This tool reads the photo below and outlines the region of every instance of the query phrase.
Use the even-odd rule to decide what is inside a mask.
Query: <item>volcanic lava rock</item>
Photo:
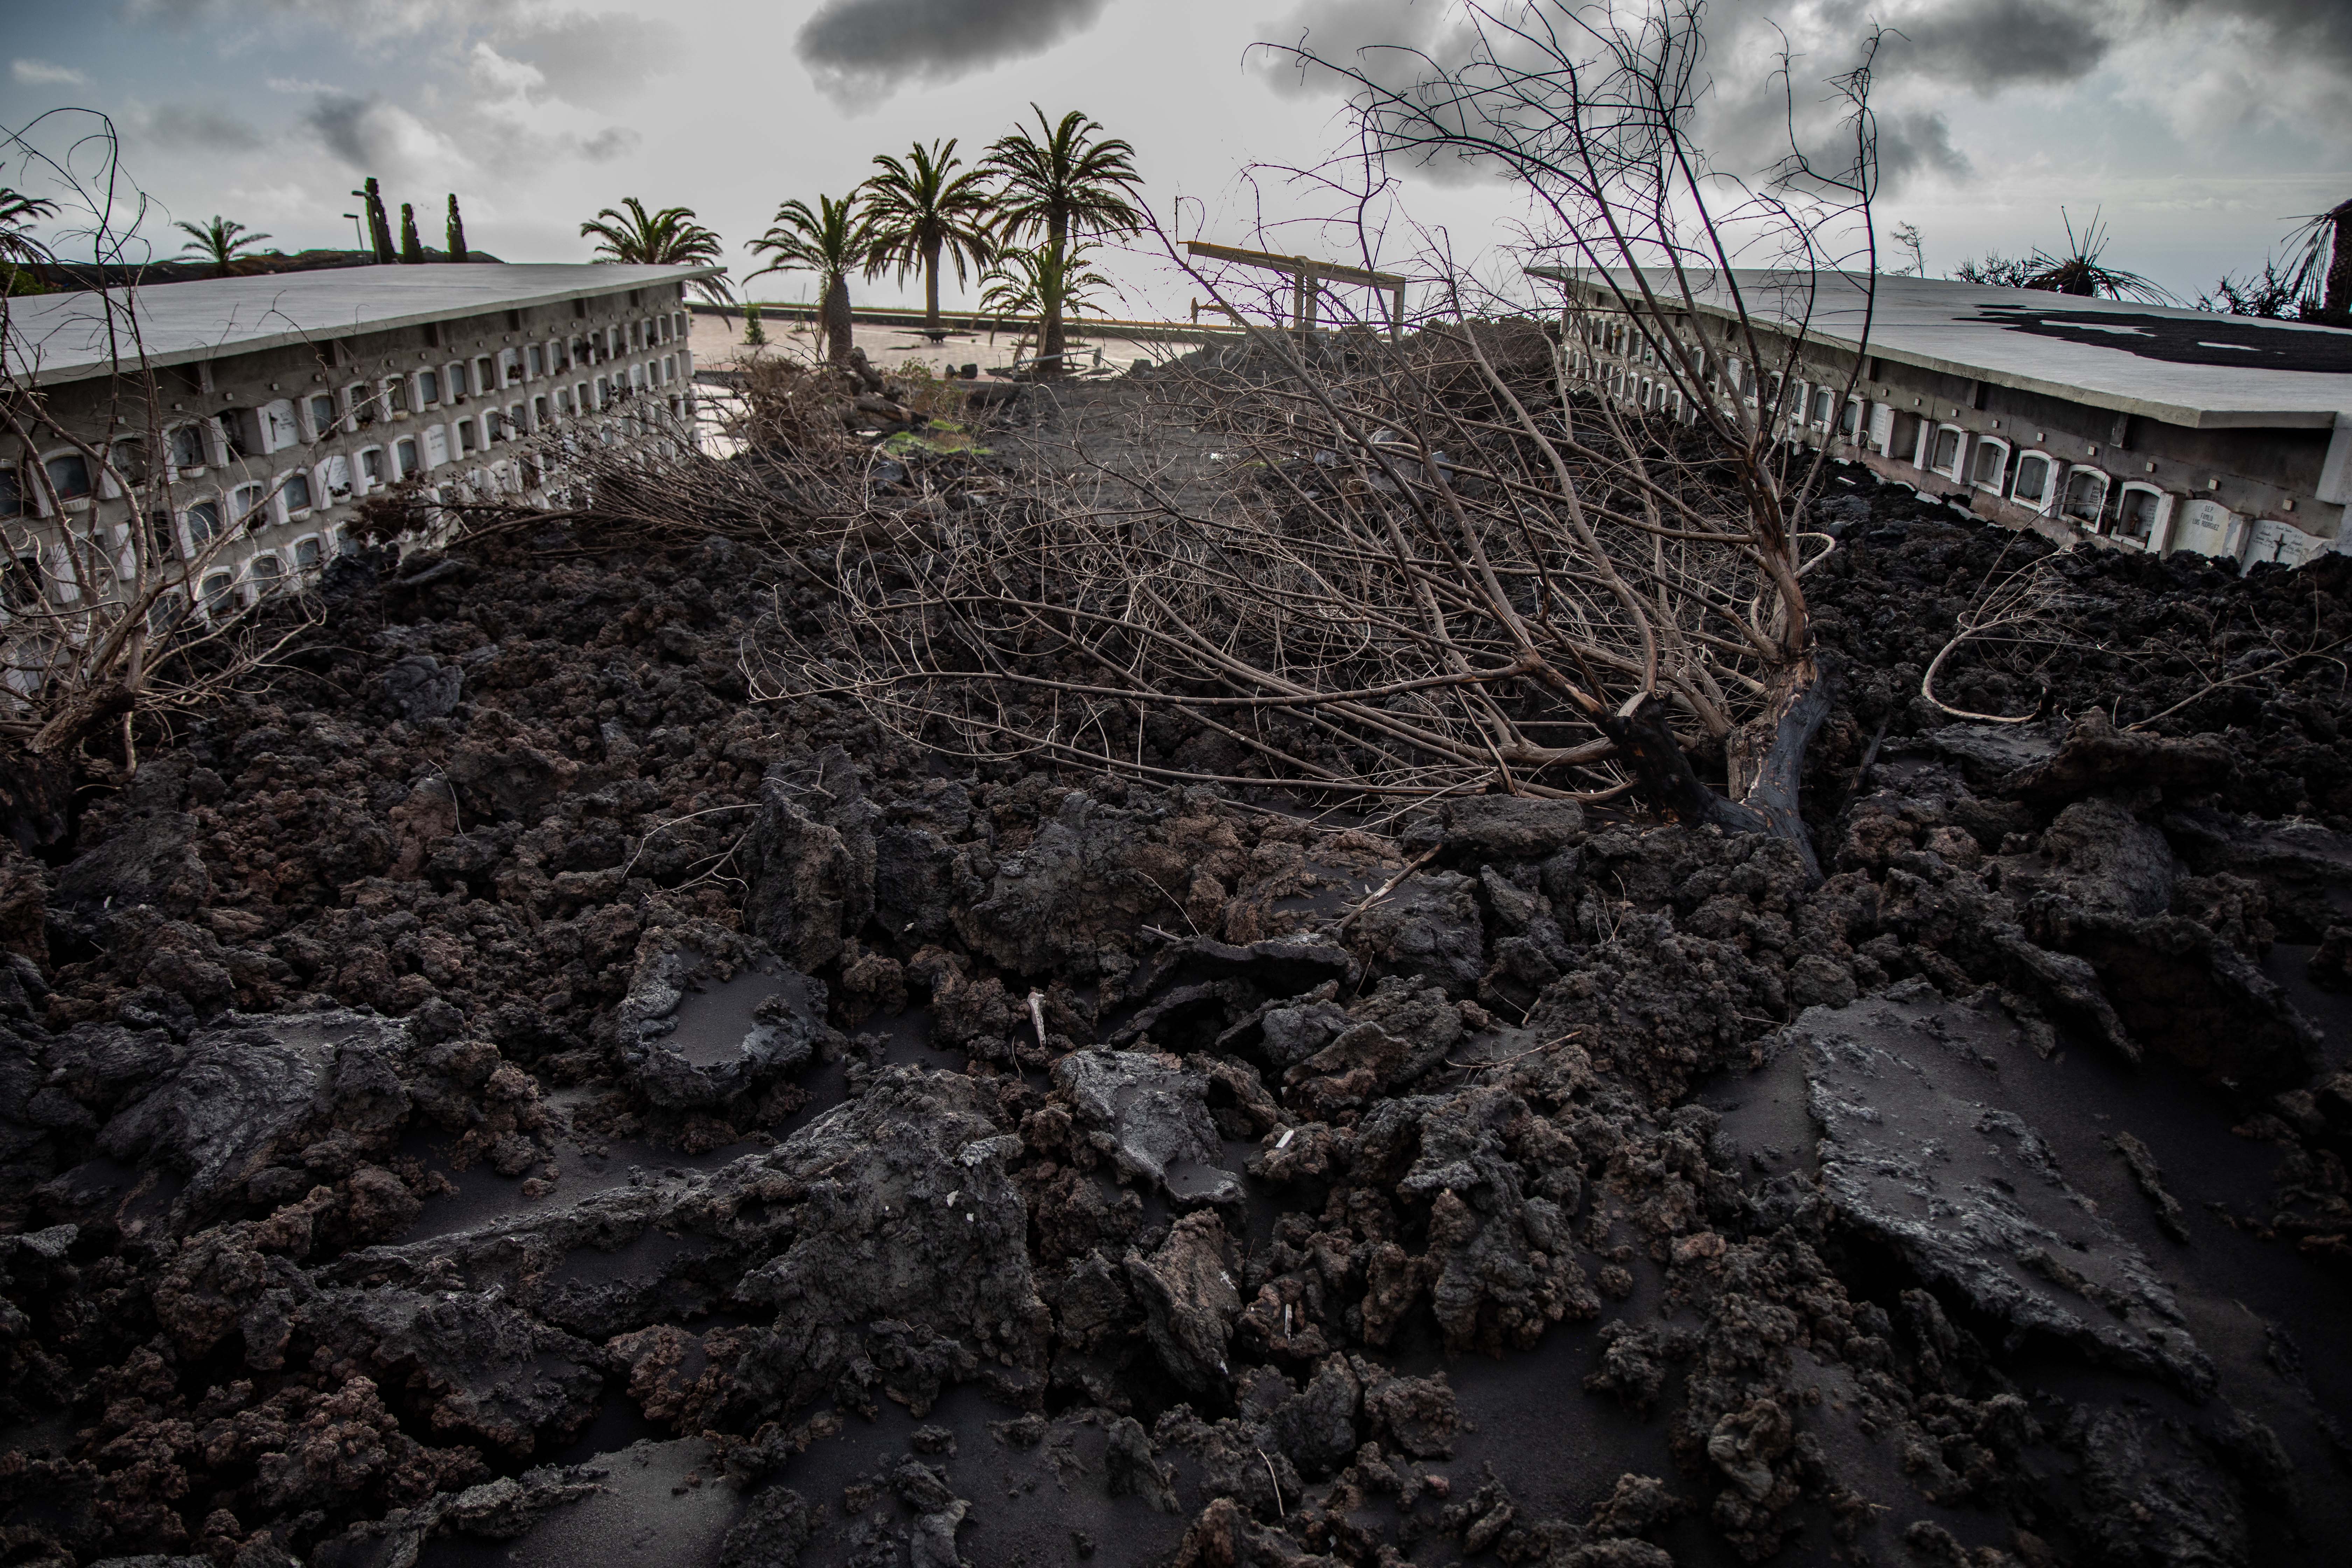
[[[1353,1022],[1348,1011],[1328,997],[1318,999],[1300,998],[1286,1005],[1268,1007],[1255,1022],[1259,1037],[1259,1054],[1277,1070],[1292,1068],[1314,1057],[1337,1036],[1350,1027]]]
[[[1247,943],[1229,943],[1198,936],[1165,945],[1139,968],[1129,985],[1132,995],[1147,996],[1177,980],[1245,980],[1271,997],[1285,998],[1308,993],[1326,982],[1343,985],[1356,977],[1357,964],[1344,948],[1309,936],[1265,939]]]
[[[47,900],[47,920],[63,931],[87,942],[103,938],[110,917],[147,906],[173,919],[184,919],[212,900],[215,884],[194,844],[195,821],[181,811],[165,810],[132,817],[107,840],[72,858],[58,871]]]
[[[1213,1211],[1201,1210],[1181,1217],[1159,1248],[1148,1258],[1131,1250],[1124,1260],[1129,1278],[1145,1310],[1147,1334],[1164,1368],[1186,1387],[1204,1394],[1223,1388],[1230,1381],[1229,1343],[1242,1305],[1234,1271],[1236,1266],[1223,1226]]]
[[[325,1290],[298,1315],[300,1328],[346,1366],[365,1371],[383,1387],[408,1387],[432,1429],[444,1436],[520,1456],[568,1441],[593,1419],[602,1405],[604,1368],[596,1347],[484,1295],[379,1289]]]
[[[831,1031],[824,1021],[827,990],[823,983],[783,966],[769,955],[753,954],[738,984],[758,981],[770,989],[738,1039],[696,1038],[681,1047],[681,1014],[694,1009],[691,993],[710,977],[711,961],[689,948],[662,948],[647,957],[618,1010],[617,1027],[625,1063],[653,1103],[667,1108],[713,1107],[807,1066]],[[722,1018],[727,1034],[737,1020]]]
[[[1275,1446],[1288,1457],[1302,1473],[1316,1478],[1335,1472],[1352,1458],[1358,1446],[1357,1417],[1363,1395],[1360,1383],[1341,1355],[1332,1354],[1319,1363],[1305,1388],[1278,1401],[1265,1413],[1265,1421]]]
[[[1242,1194],[1239,1177],[1219,1166],[1223,1150],[1208,1106],[1209,1081],[1168,1058],[1142,1052],[1089,1050],[1066,1055],[1053,1068],[1054,1087],[1069,1100],[1076,1125],[1126,1177],[1159,1185],[1181,1205],[1239,1203]]]
[[[2062,1436],[2062,1444],[2078,1458],[2083,1500],[2081,1527],[2098,1560],[2189,1568],[2193,1564],[2246,1563],[2252,1561],[2246,1503],[2241,1489],[2199,1440],[2182,1426],[2125,1407],[2080,1410]]]
[[[1444,800],[1434,813],[1415,820],[1400,841],[1400,847],[1410,856],[1432,848],[1470,863],[1487,860],[1539,859],[1582,841],[1586,835],[1583,809],[1577,802],[1512,795],[1476,795]]]
[[[2322,1035],[2259,965],[2206,924],[2177,914],[2141,920],[2077,910],[2062,903],[2026,910],[2026,931],[2036,942],[2090,967],[2135,1049],[2174,1060],[2216,1083],[2276,1090],[2299,1084],[2315,1072],[2326,1055]]]
[[[1025,1244],[1026,1211],[1003,1166],[1019,1142],[995,1122],[993,1098],[980,1081],[961,1075],[896,1067],[879,1074],[864,1094],[819,1117],[773,1149],[711,1171],[667,1173],[475,1230],[352,1254],[332,1273],[350,1285],[490,1291],[522,1310],[602,1337],[625,1333],[698,1304],[766,1314],[765,1325],[745,1331],[720,1398],[745,1417],[774,1417],[827,1393],[859,1403],[879,1389],[921,1412],[948,1384],[975,1376],[1013,1393],[1042,1370],[1049,1316],[1034,1286]]]
[[[916,1514],[908,1540],[910,1568],[961,1568],[955,1536],[969,1512],[970,1503],[955,1495],[936,1469],[911,1458],[903,1461],[891,1478],[892,1488],[902,1504]]]
[[[2042,834],[2036,853],[1998,859],[2002,890],[2021,901],[2039,892],[2048,892],[2084,910],[2143,919],[2164,914],[2169,909],[2177,871],[2171,847],[2160,829],[2140,821],[2111,799],[2096,798],[2068,805]]]
[[[938,941],[950,934],[950,903],[957,888],[957,849],[935,830],[908,824],[890,824],[876,833],[875,915],[887,931],[911,946]]]
[[[1346,1024],[1315,1054],[1291,1066],[1284,1075],[1286,1100],[1309,1120],[1327,1120],[1339,1111],[1364,1107],[1381,1095],[1412,1084],[1444,1058],[1464,1036],[1460,1009],[1438,986],[1391,975],[1345,1014]],[[1295,1041],[1304,1033],[1303,1021],[1286,1020],[1286,1037]]]
[[[1969,782],[1981,788],[1990,787],[2049,761],[2061,747],[2072,724],[2064,719],[2048,719],[2023,725],[1954,724],[1928,731],[1918,739],[1928,750],[1960,763]]]
[[[2170,1289],[2140,1249],[2120,1235],[2070,1185],[2044,1141],[2010,1102],[1986,1060],[2017,1028],[2002,1016],[1943,1003],[1924,983],[1909,982],[1842,1010],[1811,1008],[1785,1031],[1790,1047],[1802,1052],[1811,1116],[1821,1129],[1821,1183],[1843,1220],[1895,1252],[1916,1276],[1958,1294],[1976,1311],[2022,1336],[2048,1337],[2094,1359],[2161,1376],[2199,1396],[2214,1387],[2215,1370],[2187,1329]]]
[[[1129,932],[1148,919],[1170,918],[1168,888],[1188,888],[1191,868],[1151,816],[1102,804],[1075,790],[1064,797],[1051,818],[1041,823],[1026,847],[994,858],[984,898],[957,909],[956,931],[971,950],[1015,974],[1066,973],[1085,978],[1095,973],[1106,936]]]
[[[412,1037],[405,1023],[353,1013],[331,1013],[240,1017],[193,1035],[184,1055],[104,1125],[98,1144],[110,1157],[127,1163],[151,1163],[186,1178],[186,1185],[173,1206],[177,1224],[199,1223],[247,1196],[248,1184],[332,1128],[364,1142],[394,1133],[408,1116],[411,1101],[399,1069]]]
[[[1357,920],[1353,936],[1360,946],[1386,972],[1431,978],[1457,995],[1472,994],[1486,967],[1484,928],[1476,897],[1476,879],[1454,871],[1425,871],[1410,877],[1384,899],[1372,903]]]
[[[2344,895],[2352,889],[2352,836],[2305,820],[2267,821],[2233,816],[2208,807],[2195,807],[2166,813],[2162,828],[2179,857],[2200,876],[2236,875],[2256,881],[2268,891],[2271,912],[2285,940],[2314,943],[2342,919]]]
[[[401,717],[412,721],[447,718],[457,708],[463,694],[464,670],[457,665],[444,666],[431,654],[412,654],[395,661],[378,680],[383,703]]]
[[[2216,789],[2230,778],[2234,765],[2229,745],[2217,734],[2173,738],[2151,731],[2116,731],[2104,710],[2094,706],[2075,721],[2053,755],[2025,766],[2000,783],[1998,793],[2016,798],[2046,802],[2073,799],[2095,791],[2158,787],[2176,795],[2196,795]]]
[[[579,763],[550,753],[518,734],[496,735],[496,726],[477,722],[475,738],[461,743],[451,753],[446,773],[462,805],[477,819],[494,817],[531,821],[555,803],[581,773]]]
[[[1389,1184],[1409,1205],[1426,1205],[1428,1249],[1410,1259],[1394,1243],[1377,1249],[1367,1269],[1375,1288],[1365,1307],[1366,1338],[1381,1343],[1423,1291],[1451,1352],[1531,1347],[1555,1321],[1597,1316],[1601,1300],[1579,1262],[1570,1224],[1573,1189],[1545,1180],[1549,1198],[1528,1191],[1544,1173],[1543,1153],[1558,1154],[1555,1141],[1542,1136],[1526,1102],[1504,1088],[1479,1088],[1447,1096],[1385,1100],[1365,1118],[1359,1131],[1356,1177]],[[1526,1173],[1517,1153],[1537,1168]]]
[[[746,928],[804,973],[814,973],[841,955],[844,942],[875,912],[877,844],[871,826],[873,808],[864,798],[855,766],[841,748],[834,746],[823,756],[813,782],[783,771],[772,772],[761,782],[760,813],[740,851],[750,884],[744,912]]]

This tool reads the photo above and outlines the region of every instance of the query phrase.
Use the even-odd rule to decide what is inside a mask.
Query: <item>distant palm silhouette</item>
[[[182,247],[183,252],[197,251],[213,263],[216,278],[249,270],[251,258],[239,254],[272,236],[247,231],[243,224],[215,215],[201,226],[182,220],[174,226],[192,237]]]
[[[26,264],[49,259],[47,248],[25,231],[30,223],[56,215],[58,205],[47,199],[29,196],[7,187],[0,185],[0,263],[13,262]]]

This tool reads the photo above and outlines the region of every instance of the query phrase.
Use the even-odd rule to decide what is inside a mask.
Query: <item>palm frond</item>
[[[182,247],[183,252],[196,252],[213,264],[218,276],[226,276],[241,269],[248,259],[239,253],[272,237],[268,234],[248,231],[243,224],[215,215],[201,225],[186,221],[176,222],[174,226],[191,237]]]
[[[593,255],[597,260],[622,264],[667,266],[716,264],[722,253],[722,243],[715,232],[697,222],[694,210],[678,205],[650,213],[637,197],[624,197],[622,208],[602,208],[595,219],[581,224],[580,236],[600,240]],[[693,287],[713,300],[731,298],[731,291],[723,277],[697,279]]]
[[[1003,249],[982,279],[982,313],[1006,321],[1044,319],[1049,311],[1073,317],[1082,314],[1091,302],[1089,296],[1112,285],[1090,265],[1097,247],[1081,241],[1058,247],[1050,243],[1033,248]]]
[[[1038,123],[1035,133],[1025,126],[993,143],[982,168],[1003,183],[998,207],[998,230],[1007,237],[1034,231],[1058,236],[1128,232],[1142,226],[1143,215],[1129,197],[1140,184],[1129,142],[1100,135],[1105,127],[1076,109],[1055,123],[1033,102]]]
[[[2328,305],[2328,283],[2341,258],[2352,247],[2352,199],[2326,211],[2302,219],[2286,238],[2292,252],[2297,252],[2287,275],[2287,284],[2307,319],[2323,319]]]
[[[2105,265],[2102,258],[2109,239],[2096,213],[2079,237],[2062,208],[2069,240],[2064,254],[2054,256],[2037,247],[2017,285],[2021,288],[2081,297],[2134,300],[2145,303],[2176,303],[2170,292],[2140,274]]]
[[[749,248],[773,258],[751,277],[772,271],[808,271],[820,275],[820,294],[828,291],[835,281],[863,267],[871,243],[865,216],[859,209],[859,192],[837,199],[820,194],[815,211],[796,197],[780,206],[775,222],[764,235],[749,242]]]
[[[47,247],[26,232],[27,225],[55,216],[58,209],[57,202],[26,195],[0,184],[0,258],[29,263],[49,259]]]
[[[996,247],[990,222],[993,205],[984,171],[975,168],[959,174],[955,139],[930,145],[913,144],[905,162],[886,153],[872,160],[879,171],[860,188],[869,232],[866,268],[868,278],[894,270],[900,279],[936,256],[953,266],[959,285],[966,280],[971,267],[986,266]]]

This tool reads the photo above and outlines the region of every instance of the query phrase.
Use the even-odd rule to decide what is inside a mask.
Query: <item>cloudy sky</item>
[[[578,223],[624,195],[691,206],[737,248],[789,197],[845,191],[876,153],[951,135],[973,153],[1038,101],[1054,113],[1079,107],[1135,144],[1150,205],[1185,233],[1247,244],[1262,224],[1331,209],[1338,196],[1267,172],[1314,163],[1347,138],[1337,96],[1252,45],[1300,40],[1338,58],[1366,45],[1404,42],[1443,57],[1460,45],[1456,0],[0,0],[0,123],[14,131],[67,106],[102,110],[121,131],[124,170],[155,205],[147,226],[160,254],[175,248],[169,220],[226,214],[289,247],[352,243],[351,188],[373,173],[394,203],[413,200],[433,244],[446,192],[460,195],[471,243],[511,260],[585,259]],[[2352,3],[2343,0],[1720,0],[1708,18],[1712,88],[1701,117],[1726,167],[1769,159],[1773,56],[1785,35],[1803,92],[1845,64],[1867,20],[1891,26],[1878,83],[1888,174],[1878,226],[1916,223],[1936,274],[1980,251],[2059,245],[2062,207],[2080,225],[2097,211],[2113,237],[2107,257],[2188,296],[2273,251],[2293,218],[2352,196]],[[1408,176],[1382,261],[1408,260],[1412,223],[1442,228],[1457,256],[1492,247],[1521,211],[1509,190],[1488,181]],[[1140,254],[1110,261],[1135,312],[1185,308],[1188,282]],[[30,133],[53,153],[89,121],[52,116]],[[798,280],[770,277],[764,297],[797,298]],[[898,295],[887,279],[860,292],[877,303]]]

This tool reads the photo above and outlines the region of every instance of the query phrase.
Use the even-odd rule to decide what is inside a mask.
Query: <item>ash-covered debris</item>
[[[724,973],[731,964],[693,948],[663,943],[641,961],[630,990],[618,1005],[616,1025],[623,1064],[651,1102],[666,1109],[715,1107],[739,1100],[807,1067],[824,1044],[838,1050],[837,1037],[828,1041],[825,985],[753,949],[745,955],[738,973]]]
[[[2023,1106],[1998,1078],[2002,1055],[2015,1056],[2017,1026],[2004,1016],[1948,1005],[1925,980],[1912,979],[1842,1010],[1810,1009],[1790,1026],[1780,1045],[1802,1064],[1812,1117],[1822,1133],[1816,1155],[1823,1190],[1843,1222],[1900,1254],[1906,1268],[1931,1287],[1957,1294],[1972,1316],[1999,1325],[2012,1349],[2039,1334],[2079,1342],[2089,1353],[2169,1377],[2195,1397],[2210,1394],[2217,1375],[2147,1257],[2111,1227],[2073,1185]]]
[[[2165,640],[2226,614],[2348,622],[2342,563],[2239,580],[2189,563],[2085,553],[2060,564],[2103,639],[2053,666],[2044,722],[1961,726],[1914,696],[1970,584],[2021,544],[1896,490],[1853,485],[1840,545],[1805,581],[1848,677],[1808,764],[1818,879],[1790,844],[1593,805],[1490,794],[1374,819],[1314,820],[1235,786],[1159,785],[919,752],[836,699],[757,700],[738,654],[775,616],[823,632],[824,549],[711,541],[657,550],[488,536],[449,558],[337,569],[338,624],[261,692],[201,711],[33,858],[0,849],[1,1540],[12,1562],[951,1563],[1605,1565],[1838,1561],[2099,1565],[2316,1561],[2352,1527],[2332,1477],[2352,1415],[2342,1270],[2352,1263],[2352,743],[2343,692],[2310,669],[2214,689],[2162,661]],[[2132,653],[2162,723],[2117,731],[2101,648]],[[1149,730],[1142,765],[1181,773],[1215,737]],[[919,454],[891,504],[924,505]]]

